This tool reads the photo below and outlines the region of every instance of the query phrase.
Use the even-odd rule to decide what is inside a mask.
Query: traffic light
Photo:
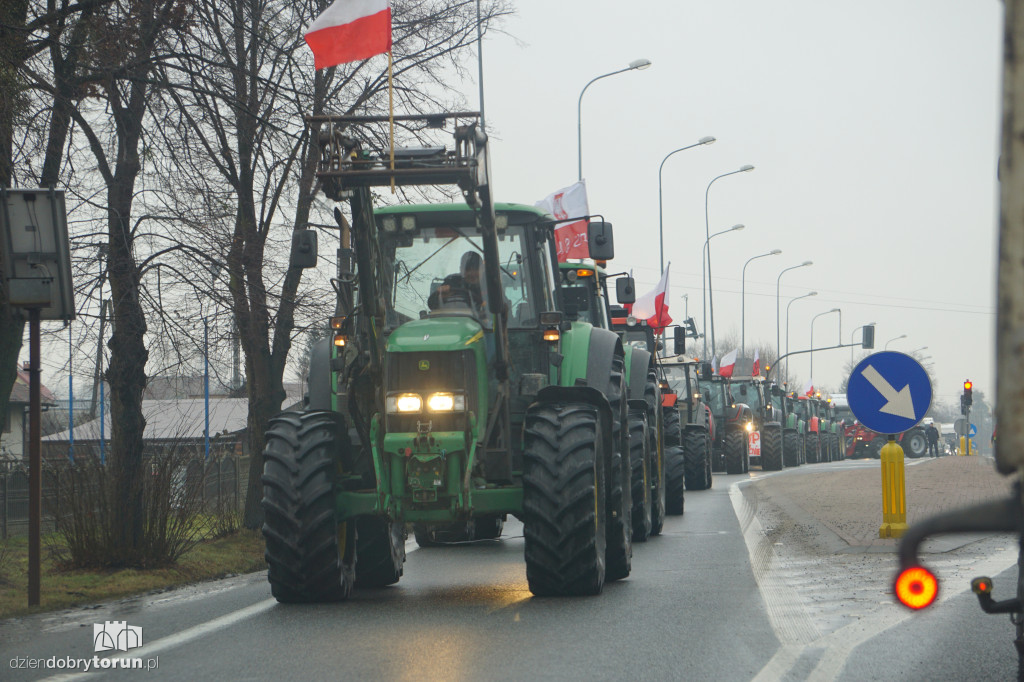
[[[874,349],[874,336],[875,328],[873,324],[863,326],[862,335],[862,349]]]
[[[969,380],[965,380],[963,387],[964,387],[963,402],[966,407],[970,407],[973,403],[972,392],[973,383]]]

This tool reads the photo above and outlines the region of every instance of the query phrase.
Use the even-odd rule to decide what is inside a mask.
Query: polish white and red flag
[[[669,264],[656,287],[651,291],[636,299],[630,310],[632,316],[640,320],[647,320],[648,326],[652,328],[655,334],[661,334],[666,326],[673,322],[668,310],[667,295],[669,287]]]
[[[734,372],[738,354],[738,349],[734,349],[734,350],[724,356],[723,356],[719,370],[719,374],[724,377],[731,377]]]
[[[589,249],[587,239],[588,219],[569,220],[590,215],[585,184],[582,180],[555,192],[535,204],[561,222],[555,226],[555,236],[558,262],[564,262],[570,259],[589,259]]]
[[[809,380],[803,388],[803,395],[808,396],[813,395],[814,391],[813,381]]]
[[[365,59],[388,51],[392,48],[391,11],[389,0],[335,0],[326,10],[317,17],[304,33],[304,38],[313,52],[316,70]]]
[[[760,375],[759,350],[755,348],[755,352],[751,372],[751,376],[755,376],[755,377]]]

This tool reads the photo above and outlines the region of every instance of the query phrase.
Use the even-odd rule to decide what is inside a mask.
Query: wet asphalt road
[[[410,551],[403,581],[388,589],[360,591],[348,603],[312,606],[281,606],[272,601],[262,573],[96,607],[0,622],[0,680],[47,679],[64,671],[10,669],[11,659],[92,658],[92,625],[110,619],[143,627],[145,646],[130,653],[157,669],[119,672],[107,676],[197,680],[414,679],[522,680],[533,679],[749,680],[754,679],[932,680],[1011,679],[1016,669],[1007,617],[983,615],[970,594],[958,594],[976,569],[1006,568],[1011,561],[1005,540],[989,539],[936,559],[937,568],[950,579],[947,599],[927,614],[906,614],[883,593],[895,563],[892,555],[821,554],[820,545],[788,534],[783,512],[764,503],[753,509],[743,501],[748,477],[716,475],[713,490],[687,494],[686,515],[668,518],[663,536],[635,546],[632,576],[607,586],[600,597],[573,599],[532,598],[526,587],[520,524],[510,520],[502,540]],[[1011,586],[1016,571],[995,571],[997,598]],[[772,475],[800,475],[800,469]],[[818,466],[857,466],[852,462]]]

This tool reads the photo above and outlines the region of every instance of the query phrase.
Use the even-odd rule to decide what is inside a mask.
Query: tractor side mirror
[[[590,258],[594,260],[603,260],[605,261],[614,259],[614,249],[612,224],[604,221],[594,221],[589,223],[588,228],[588,245]]]
[[[619,277],[616,281],[616,296],[618,303],[625,305],[634,303],[636,299],[635,292],[635,280],[631,277]]]
[[[701,380],[710,380],[712,376],[712,367],[711,363],[705,362],[701,364]]]
[[[874,349],[874,334],[875,330],[874,325],[865,325],[862,330],[862,349]]]
[[[306,229],[293,232],[290,259],[290,266],[306,269],[316,267],[318,251],[317,248],[317,234],[314,230]]]
[[[680,326],[674,327],[674,355],[681,355],[685,353],[686,329]]]
[[[747,394],[747,388],[746,384],[741,384],[740,387],[740,394],[745,397]]]

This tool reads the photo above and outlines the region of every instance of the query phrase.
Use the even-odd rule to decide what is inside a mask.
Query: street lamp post
[[[595,77],[585,85],[580,94],[578,102],[578,179],[582,181],[582,135],[581,112],[583,96],[589,86],[598,80],[628,71],[645,69],[651,66],[651,61],[643,58],[631,61],[627,67]]]
[[[779,249],[773,249],[772,251],[752,257],[745,262],[741,272],[741,356],[745,358],[745,271],[747,266],[751,261],[768,256],[781,254],[783,252]]]
[[[793,302],[804,298],[816,296],[819,293],[816,291],[812,291],[804,295],[793,298],[787,305],[787,322],[786,327],[787,331],[786,338],[786,353],[788,356],[789,350],[789,318],[790,308]],[[788,367],[789,361],[787,357],[785,372],[785,379],[788,383],[789,378],[788,375]],[[779,361],[777,356],[776,363]]]
[[[886,342],[885,347],[884,345],[884,350],[887,350],[890,343],[894,341],[906,338],[907,337],[906,333],[901,335],[893,338]]]
[[[715,237],[729,232],[738,231],[745,228],[745,224],[736,224],[730,228],[715,233],[706,238],[702,252],[702,298],[703,320],[702,333],[704,337],[704,357],[707,358],[707,333],[706,335],[708,312],[705,303],[707,299],[707,293],[704,286],[705,278],[705,272],[704,267],[709,259],[708,254],[710,240]],[[706,280],[710,283],[709,275]]]
[[[716,138],[712,136],[707,136],[702,138],[696,143],[675,150],[666,155],[659,166],[658,177],[659,201],[659,233],[660,255],[660,272],[664,274],[664,256],[663,233],[663,215],[662,192],[662,174],[663,168],[666,162],[670,157],[679,152],[696,147],[711,144],[715,142]]]
[[[841,319],[841,311],[838,307],[822,313],[820,313],[812,317],[810,341],[810,379],[813,384],[813,358],[814,346],[813,339],[814,321],[819,317],[835,312],[840,314],[840,321]],[[841,342],[841,334],[840,336],[840,344]]]
[[[808,260],[798,265],[787,268],[781,271],[777,279],[777,290],[776,294],[777,312],[777,357],[781,357],[780,308],[780,284],[782,275],[791,270],[807,266],[813,265],[813,261]],[[787,354],[788,352],[788,308],[787,310]],[[788,372],[788,360],[787,362],[787,374]]]
[[[712,179],[706,188],[705,199],[706,236],[707,279],[708,283],[707,290],[707,294],[708,314],[710,318],[710,323],[712,346],[712,355],[716,354],[714,326],[712,277],[710,248],[707,244],[710,240],[709,229],[709,193],[712,186],[719,179],[740,173],[749,172],[755,170],[753,165],[747,164],[734,171],[722,174]]]

